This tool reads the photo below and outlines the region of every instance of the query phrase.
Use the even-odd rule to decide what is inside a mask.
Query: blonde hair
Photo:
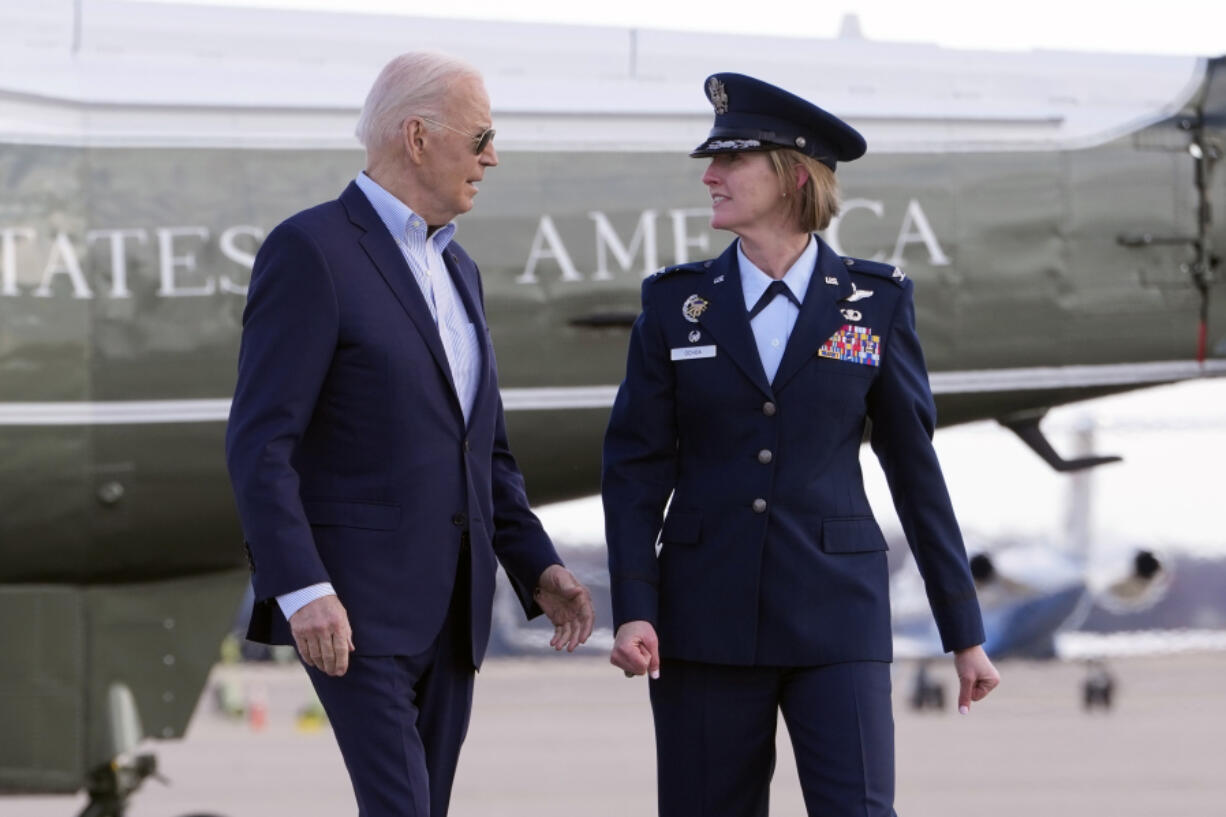
[[[399,140],[401,127],[407,117],[418,115],[438,120],[443,118],[445,101],[455,80],[464,77],[481,78],[477,69],[464,60],[435,52],[410,52],[394,58],[382,70],[371,87],[355,128],[355,135],[369,152],[388,146]]]
[[[795,224],[804,232],[823,231],[840,211],[840,193],[834,171],[816,159],[791,148],[781,148],[767,152],[775,174],[780,183],[781,193],[789,199],[791,214]],[[808,177],[804,184],[798,187],[798,167],[803,168]]]

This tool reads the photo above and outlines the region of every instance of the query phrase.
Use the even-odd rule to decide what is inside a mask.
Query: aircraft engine
[[[991,558],[985,553],[980,552],[972,556],[969,561],[973,579],[977,588],[982,588],[992,583],[997,577],[997,571]]]
[[[1097,602],[1108,611],[1118,614],[1137,612],[1151,607],[1164,597],[1171,584],[1173,577],[1171,567],[1152,551],[1147,549],[1138,549],[1131,554],[1131,558],[1110,571],[1105,571],[1091,579],[1091,589]]]

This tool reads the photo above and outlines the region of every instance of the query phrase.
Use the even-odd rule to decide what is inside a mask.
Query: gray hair
[[[435,52],[410,52],[394,58],[383,68],[370,89],[355,129],[355,135],[368,151],[389,145],[398,140],[401,127],[405,119],[414,114],[437,120],[443,118],[443,106],[453,80],[467,76],[480,79],[480,71],[464,60]]]

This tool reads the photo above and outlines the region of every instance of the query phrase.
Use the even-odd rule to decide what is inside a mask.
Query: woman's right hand
[[[641,620],[625,622],[618,628],[610,658],[611,663],[624,671],[628,678],[648,673],[653,680],[660,677],[660,661],[658,639],[653,625],[649,622]]]

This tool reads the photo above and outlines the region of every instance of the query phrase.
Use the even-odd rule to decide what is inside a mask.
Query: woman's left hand
[[[960,714],[967,714],[972,701],[980,701],[1000,684],[1000,676],[980,644],[973,647],[957,651],[955,655],[955,666],[960,685],[958,705]]]

